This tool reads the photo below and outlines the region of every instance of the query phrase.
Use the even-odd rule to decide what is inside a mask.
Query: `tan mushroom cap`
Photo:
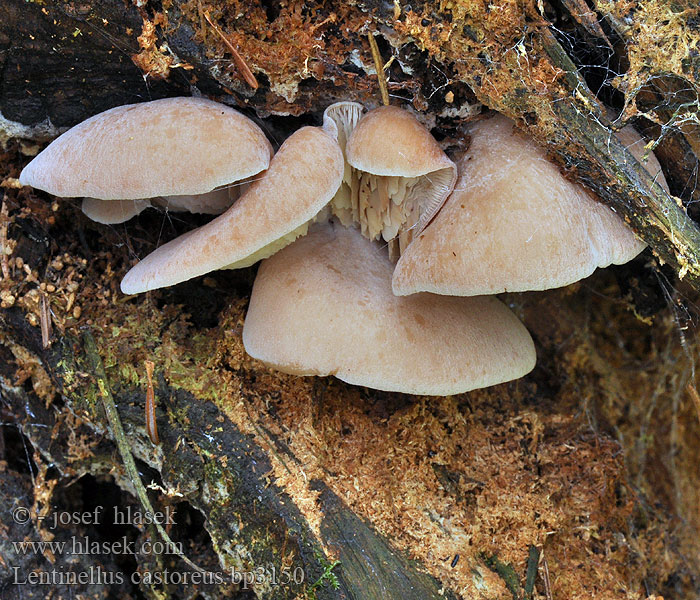
[[[209,192],[201,194],[173,195],[166,196],[154,200],[153,204],[174,211],[185,211],[206,214],[221,214],[230,207],[234,200],[238,198],[242,195],[241,190],[244,190],[249,184],[246,180],[242,180],[223,188],[217,188]]]
[[[403,298],[394,296],[391,289],[392,263],[383,247],[364,238],[357,230],[331,224],[323,224],[261,264],[254,286],[243,332],[243,342],[249,355],[285,372],[300,375],[333,375],[346,382],[376,389],[422,395],[450,395],[504,382],[523,376],[535,366],[535,349],[530,335],[514,314],[494,297],[458,298],[421,294]]]
[[[388,176],[416,177],[446,168],[454,170],[454,163],[447,157],[433,137],[416,119],[409,111],[393,106],[383,106],[370,111],[361,118],[349,137],[346,148],[346,154],[349,164],[356,169],[377,175]]]
[[[220,214],[229,208],[235,199],[240,196],[240,191],[250,184],[244,183],[237,183],[227,188],[219,188],[203,194],[189,195],[179,195],[148,199],[127,200],[123,199],[115,200],[103,200],[91,198],[84,198],[81,207],[82,211],[87,217],[96,222],[108,225],[122,223],[141,213],[147,208],[156,207],[175,212],[185,212],[209,214]]]
[[[424,291],[450,295],[469,296],[513,291],[542,290],[567,285],[588,276],[598,267],[625,263],[641,252],[645,246],[617,214],[596,200],[581,186],[568,181],[535,143],[518,132],[511,121],[501,115],[476,123],[472,130],[472,142],[468,152],[459,162],[460,175],[454,191],[434,220],[406,250],[398,262],[393,279],[394,293],[401,295]],[[652,155],[646,166],[665,185],[658,163]],[[626,143],[631,143],[633,134],[628,131],[622,136]],[[635,144],[630,149],[633,153],[644,149]]]
[[[137,104],[117,107],[96,115],[72,128],[55,140],[21,172],[20,182],[61,197],[87,197],[104,200],[141,199],[159,196],[201,194],[266,170],[273,151],[264,134],[254,122],[230,107],[201,98],[171,98]]]
[[[265,175],[251,185],[248,191],[226,212],[202,227],[189,232],[160,247],[130,270],[121,283],[121,290],[128,295],[176,284],[217,269],[245,266],[265,257],[258,254],[268,247],[279,243],[282,247],[304,232],[297,231],[319,214],[336,192],[343,175],[343,155],[333,135],[320,128],[304,127],[288,138],[273,158]]]

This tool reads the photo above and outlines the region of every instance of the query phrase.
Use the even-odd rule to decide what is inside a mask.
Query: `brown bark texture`
[[[598,0],[529,1],[251,2],[191,0],[75,2],[4,0],[0,3],[0,268],[0,421],[0,598],[117,598],[580,599],[693,598],[700,592],[700,472],[700,401],[695,382],[697,302],[700,277],[700,234],[696,226],[700,11],[693,2]],[[245,355],[240,334],[256,268],[222,272],[142,296],[125,298],[117,285],[127,269],[159,244],[205,221],[148,211],[125,225],[106,227],[87,221],[75,200],[60,200],[18,185],[18,173],[43,144],[66,128],[112,106],[171,96],[201,94],[241,109],[260,123],[276,146],[301,125],[319,122],[323,108],[336,100],[356,100],[375,107],[381,98],[367,36],[376,35],[393,103],[409,105],[451,154],[468,145],[468,122],[490,108],[504,113],[537,138],[570,176],[591,188],[647,241],[651,248],[629,265],[608,269],[566,289],[504,296],[534,335],[538,356],[537,369],[521,380],[450,398],[419,398],[358,388],[331,378],[300,378],[273,372]],[[651,180],[610,133],[631,119],[650,141],[671,186],[670,196]],[[126,441],[153,509],[167,515],[164,532],[199,571],[174,552],[153,550],[166,539],[152,524],[116,516],[145,510],[133,475],[123,460]],[[147,361],[154,362],[153,388],[160,445],[145,435],[144,406],[148,392]],[[108,398],[113,398],[124,432],[115,429]],[[259,87],[251,86],[240,60],[247,64]]]

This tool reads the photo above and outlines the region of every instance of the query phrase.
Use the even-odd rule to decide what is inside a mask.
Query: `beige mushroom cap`
[[[269,169],[262,178],[252,184],[249,190],[226,212],[210,222],[163,245],[131,269],[121,283],[121,290],[128,295],[176,284],[217,269],[245,265],[240,263],[290,234],[314,218],[328,203],[339,187],[343,174],[343,156],[334,136],[320,128],[304,127],[288,138],[271,161]]]
[[[96,222],[108,225],[122,223],[141,213],[146,209],[152,207],[162,208],[175,212],[185,212],[211,214],[220,214],[230,207],[235,198],[239,197],[241,189],[249,184],[234,184],[227,188],[219,188],[203,194],[166,196],[161,198],[129,200],[122,199],[116,200],[103,200],[91,198],[84,198],[81,207],[82,211],[87,217]]]
[[[299,375],[333,375],[349,383],[384,390],[423,395],[450,395],[504,382],[523,376],[535,366],[535,349],[530,335],[514,314],[494,297],[458,298],[421,294],[403,298],[394,296],[391,289],[392,264],[382,247],[365,239],[358,231],[331,224],[324,224],[262,263],[255,282],[243,332],[243,342],[250,355],[282,371]]]
[[[596,200],[581,186],[568,181],[535,143],[516,131],[512,122],[501,115],[476,123],[472,130],[472,142],[468,152],[459,162],[460,176],[453,192],[431,224],[409,246],[399,260],[392,280],[395,294],[406,295],[421,291],[463,296],[501,293],[507,291],[541,290],[567,285],[588,276],[598,267],[625,263],[641,252],[645,246],[617,214]],[[646,167],[663,182],[663,177],[655,158],[650,157]]]
[[[454,169],[454,163],[447,157],[433,137],[416,119],[409,111],[393,106],[383,106],[369,112],[361,118],[349,137],[346,148],[346,154],[349,164],[356,169],[377,175],[388,176],[416,177],[445,168]]]
[[[254,122],[230,107],[201,98],[171,98],[137,104],[117,107],[96,115],[72,128],[55,140],[21,172],[20,182],[61,197],[89,197],[102,200],[141,199],[159,196],[200,194],[266,170],[273,151],[264,134]]]
[[[81,207],[82,211],[87,217],[96,222],[108,225],[122,223],[139,214],[147,208],[152,206],[151,201],[147,199],[129,200],[112,200],[108,201],[91,198],[84,198]]]

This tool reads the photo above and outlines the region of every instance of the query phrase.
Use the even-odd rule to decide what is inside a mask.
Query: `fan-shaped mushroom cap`
[[[421,294],[404,298],[393,296],[391,288],[392,263],[383,248],[361,236],[357,230],[326,224],[314,226],[313,231],[262,263],[255,282],[243,332],[244,346],[250,355],[282,371],[300,375],[333,375],[347,382],[377,389],[424,395],[450,395],[496,384],[523,376],[535,366],[535,349],[530,335],[514,314],[494,297],[458,298]]]
[[[55,140],[22,170],[20,182],[61,197],[89,197],[82,207],[88,216],[101,223],[114,223],[126,220],[151,205],[144,199],[172,195],[172,202],[165,202],[171,209],[195,212],[221,212],[231,204],[235,196],[221,206],[221,194],[212,205],[211,199],[198,200],[197,195],[210,193],[216,188],[250,177],[266,169],[272,154],[272,149],[264,134],[254,122],[230,107],[201,98],[171,98],[117,107],[96,115],[72,128]],[[100,203],[115,200],[123,201],[117,208]]]
[[[459,162],[460,175],[454,191],[434,220],[404,252],[394,272],[393,289],[396,294],[405,295],[421,291],[464,296],[500,293],[506,291],[540,290],[567,285],[588,276],[598,267],[624,263],[635,257],[645,246],[613,211],[591,197],[583,187],[567,181],[534,142],[515,131],[513,123],[504,117],[498,116],[476,123],[472,130],[472,142],[468,152]],[[660,169],[654,157],[650,157],[646,167],[655,175]]]
[[[249,184],[238,184],[225,188],[219,188],[203,194],[166,196],[161,198],[129,200],[103,200],[91,198],[84,198],[81,207],[82,212],[90,219],[102,224],[115,224],[124,222],[139,214],[147,208],[152,207],[164,208],[170,211],[212,214],[220,214],[230,207],[234,200],[240,196],[240,191]]]
[[[335,130],[330,134],[323,129],[314,127],[304,127],[288,138],[273,158],[264,177],[252,184],[247,192],[226,212],[202,227],[185,234],[159,248],[131,269],[120,284],[125,294],[133,294],[175,284],[220,268],[236,268],[250,265],[292,242],[330,201],[341,182],[343,173],[343,156],[335,138]]]
[[[200,194],[174,195],[164,196],[153,201],[154,205],[162,207],[172,211],[184,211],[208,214],[221,214],[230,207],[234,200],[240,197],[249,184],[246,180],[241,180],[232,185],[222,188],[218,188],[206,193]]]
[[[271,146],[258,126],[245,116],[227,106],[201,98],[171,98],[113,108],[90,118],[74,127],[55,140],[22,170],[20,182],[61,197],[88,197],[105,200],[140,199],[166,195],[201,194],[260,172],[267,168],[272,152]]]

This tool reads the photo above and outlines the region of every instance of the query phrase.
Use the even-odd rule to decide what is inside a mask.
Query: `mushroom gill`
[[[371,240],[383,239],[388,242],[391,256],[397,257],[417,234],[427,225],[443,204],[456,182],[456,166],[444,153],[431,135],[408,111],[392,106],[379,107],[362,116],[362,105],[350,102],[340,102],[327,108],[323,117],[335,121],[339,133],[338,140],[345,157],[345,168],[342,184],[331,202],[331,211],[344,226],[359,225],[362,235]]]

